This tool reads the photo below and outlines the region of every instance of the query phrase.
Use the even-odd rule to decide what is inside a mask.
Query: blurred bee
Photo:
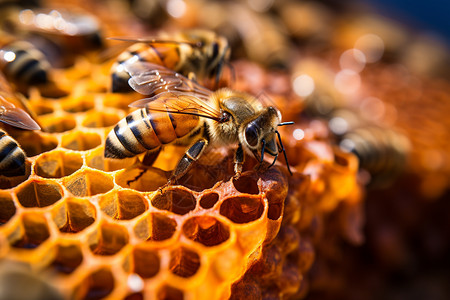
[[[54,9],[34,8],[32,9],[24,9],[10,14],[5,22],[8,29],[13,35],[19,35],[24,39],[29,41],[43,52],[47,57],[53,67],[67,67],[73,64],[77,55],[83,55],[91,51],[103,48],[103,40],[100,25],[95,17],[84,12],[71,11],[60,9],[56,10]]]
[[[138,61],[160,65],[175,71],[194,80],[201,80],[202,84],[207,86],[212,84],[217,86],[222,73],[224,64],[228,64],[230,53],[228,42],[225,38],[217,35],[214,32],[206,30],[192,30],[184,32],[180,32],[168,37],[159,39],[151,40],[138,39],[134,40],[117,38],[118,40],[138,42],[131,46],[119,56],[117,61],[112,68],[112,92],[128,92],[132,91],[128,83],[129,76],[124,67],[125,64],[131,64]],[[207,82],[212,79],[214,82]]]
[[[270,68],[280,69],[285,69],[289,67],[292,62],[292,57],[290,41],[283,24],[270,12],[263,13],[250,7],[255,5],[248,5],[250,1],[204,1],[197,3],[193,2],[189,13],[174,20],[182,26],[184,17],[186,22],[190,22],[194,19],[198,27],[208,28],[226,37],[233,50],[233,54],[234,58],[245,58]],[[270,6],[274,1],[261,1],[261,4]],[[259,1],[252,1],[253,4]]]
[[[358,157],[360,168],[370,175],[369,187],[387,187],[405,168],[409,150],[409,141],[405,136],[395,130],[381,127],[373,119],[367,118],[367,112],[365,113],[354,103],[349,103],[349,98],[336,89],[334,83],[335,73],[328,67],[326,62],[318,59],[305,58],[295,66],[294,76],[294,89],[306,82],[296,80],[305,76],[314,82],[314,89],[309,95],[302,95],[304,108],[303,113],[306,117],[320,118],[326,120],[329,128],[340,148],[345,151],[352,152]]]
[[[366,121],[353,112],[347,109],[340,109],[333,113],[329,122],[331,130],[335,134],[340,148],[345,151],[354,153],[359,158],[360,168],[366,170],[370,175],[370,179],[369,186],[379,188],[387,187],[390,184],[398,177],[405,168],[410,147],[409,139],[397,131],[374,124]],[[342,126],[345,130],[338,129]],[[341,123],[341,125],[335,125]]]
[[[0,32],[0,69],[10,81],[14,83],[19,91],[26,91],[29,86],[33,86],[47,84],[49,81],[48,73],[50,69],[50,65],[43,53],[36,48],[31,43],[21,40],[17,40],[4,32]]]
[[[25,175],[25,160],[26,156],[25,153],[14,139],[6,133],[6,131],[0,128],[0,174],[8,177]],[[3,78],[0,78],[0,122],[18,128],[28,130],[39,130],[40,126],[31,118],[29,114],[22,109],[15,106],[11,101],[14,96],[9,90],[5,89],[5,85],[3,83]]]
[[[361,168],[370,173],[370,187],[375,187],[380,188],[385,187],[392,183],[404,169],[407,161],[407,156],[410,146],[408,139],[395,131],[377,126],[373,125],[356,128],[348,132],[341,136],[339,144],[340,148],[348,152],[352,152],[358,157]]]
[[[263,163],[265,152],[275,157],[270,167],[276,162],[279,152],[283,152],[290,172],[285,151],[277,127],[293,123],[291,122],[281,123],[281,112],[272,106],[265,107],[254,97],[245,93],[223,88],[213,92],[188,79],[180,74],[156,64],[143,63],[124,64],[124,68],[131,76],[129,83],[134,90],[142,94],[155,96],[136,101],[129,106],[139,108],[120,121],[108,135],[105,145],[104,157],[123,159],[121,158],[132,157],[145,152],[156,157],[162,146],[171,143],[190,146],[170,176],[167,184],[171,184],[187,172],[193,163],[198,160],[208,145],[221,145],[238,144],[235,159],[234,171],[236,176],[241,175],[244,158],[244,151],[254,155],[259,162]]]

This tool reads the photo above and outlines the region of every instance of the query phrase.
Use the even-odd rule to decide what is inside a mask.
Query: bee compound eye
[[[245,131],[245,138],[247,142],[250,146],[255,147],[258,143],[258,133],[256,128],[255,125],[251,124],[249,125],[248,125]]]

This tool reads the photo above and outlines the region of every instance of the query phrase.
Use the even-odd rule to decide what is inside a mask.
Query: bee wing
[[[4,107],[0,107],[0,121],[10,125],[16,127],[23,129],[32,130],[39,130],[40,126],[23,110],[15,107],[11,108],[2,106]]]
[[[174,92],[163,92],[152,97],[139,100],[130,104],[130,107],[146,108],[152,111],[168,112],[173,113],[195,115],[201,117],[212,119],[219,122],[221,117],[221,112],[213,107],[206,101],[199,98],[194,94]]]
[[[189,94],[195,94],[195,96],[205,101],[207,101],[212,92],[206,88],[174,71],[157,64],[140,61],[129,60],[123,63],[126,72],[128,72],[131,77],[128,82],[131,87],[136,91],[144,95],[154,95],[163,92],[177,92]]]

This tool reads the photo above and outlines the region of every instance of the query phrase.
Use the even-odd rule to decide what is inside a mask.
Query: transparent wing
[[[212,93],[210,90],[174,71],[157,64],[137,60],[130,59],[123,63],[123,66],[126,72],[128,72],[131,77],[128,82],[131,87],[136,91],[144,95],[153,95],[164,92],[171,92],[184,93],[194,95],[202,100],[207,101]]]
[[[146,108],[152,111],[158,111],[182,114],[194,115],[215,120],[219,122],[221,121],[221,112],[214,108],[206,101],[199,98],[194,94],[175,92],[163,92],[152,97],[139,100],[130,104],[130,107]]]
[[[8,102],[4,97],[0,96],[0,121],[10,125],[16,127],[23,129],[32,130],[39,130],[40,126],[30,117],[30,115],[20,108],[15,107],[12,103]]]

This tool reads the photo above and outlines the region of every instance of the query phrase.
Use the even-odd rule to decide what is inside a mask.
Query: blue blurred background
[[[420,0],[365,0],[381,14],[397,20],[418,29],[424,30],[436,33],[442,37],[447,44],[450,44],[450,0],[430,0],[426,1]]]

